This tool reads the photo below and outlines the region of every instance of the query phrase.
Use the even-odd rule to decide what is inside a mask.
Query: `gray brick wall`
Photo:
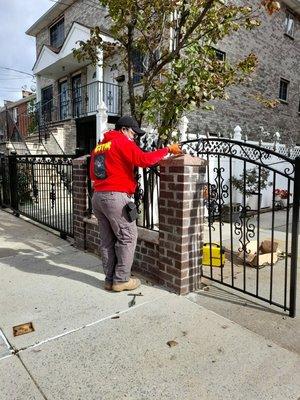
[[[65,27],[65,34],[67,34],[72,25],[73,22],[77,22],[82,24],[88,27],[93,27],[97,25],[107,27],[108,25],[107,19],[104,18],[106,14],[102,6],[97,4],[93,5],[92,2],[89,3],[84,0],[79,0],[64,11]],[[41,49],[44,44],[50,44],[50,38],[49,31],[48,27],[38,33],[36,43],[37,55]],[[49,23],[50,26],[53,22],[53,21]]]
[[[249,138],[257,137],[260,126],[273,133],[279,131],[282,135],[282,141],[294,140],[300,143],[300,116],[298,112],[300,92],[300,22],[298,18],[295,30],[295,36],[294,41],[284,34],[285,7],[282,3],[282,10],[271,17],[265,16],[263,23],[259,28],[252,31],[240,31],[218,44],[217,48],[226,52],[226,57],[230,60],[236,60],[252,52],[258,56],[259,62],[258,68],[252,77],[252,81],[250,85],[232,87],[227,91],[231,98],[227,101],[215,101],[215,111],[196,111],[188,115],[190,122],[189,129],[190,133],[203,133],[207,126],[212,134],[219,132],[226,134],[232,131],[238,123]],[[259,91],[267,98],[278,99],[280,78],[284,78],[290,81],[289,90],[289,99],[288,104],[281,104],[274,109],[269,109],[263,106],[249,95]]]

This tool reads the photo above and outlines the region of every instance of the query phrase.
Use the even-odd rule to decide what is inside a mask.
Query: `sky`
[[[25,34],[25,32],[38,18],[54,5],[54,1],[48,0],[0,0],[0,108],[3,104],[3,100],[17,100],[21,98],[22,87],[26,86],[27,90],[35,87],[34,79],[29,76],[15,72],[6,70],[1,67],[16,69],[30,74],[35,61],[35,38]]]

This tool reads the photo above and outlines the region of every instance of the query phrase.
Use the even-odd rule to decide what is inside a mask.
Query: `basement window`
[[[60,20],[50,27],[50,45],[57,48],[61,47],[64,41],[64,18],[61,18]]]

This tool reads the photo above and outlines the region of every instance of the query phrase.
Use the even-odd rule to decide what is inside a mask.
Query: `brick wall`
[[[244,133],[251,139],[256,138],[260,131],[260,125],[272,133],[281,132],[283,143],[293,140],[300,143],[300,115],[298,111],[300,96],[299,84],[300,80],[299,70],[300,60],[300,18],[296,16],[295,36],[294,40],[284,34],[284,26],[286,7],[281,1],[282,10],[271,17],[265,16],[260,27],[251,31],[240,30],[214,46],[220,50],[226,52],[226,57],[231,63],[246,56],[252,52],[257,55],[259,64],[255,73],[251,76],[252,80],[248,85],[242,85],[229,88],[228,93],[230,97],[228,101],[216,101],[211,103],[215,106],[215,111],[196,111],[187,115],[190,121],[189,128],[190,133],[203,133],[207,128],[211,134],[221,132],[225,136],[232,132],[236,125],[240,125]],[[279,93],[280,77],[290,81],[289,90],[289,103],[281,103],[274,109],[266,108],[250,96],[260,91],[267,98],[278,99]],[[259,1],[255,0],[254,5]]]
[[[133,267],[133,272],[136,271],[177,293],[184,294],[199,288],[201,272],[201,256],[200,251],[202,240],[203,214],[203,204],[201,199],[202,187],[204,180],[206,164],[204,160],[187,155],[163,161],[161,165],[160,194],[159,208],[160,220],[160,231],[152,231],[138,227],[138,239]],[[99,246],[99,232],[97,220],[93,217],[87,219],[85,212],[87,207],[86,198],[86,176],[87,172],[86,157],[82,157],[74,160],[74,234],[75,244],[78,248],[88,250],[100,255]]]

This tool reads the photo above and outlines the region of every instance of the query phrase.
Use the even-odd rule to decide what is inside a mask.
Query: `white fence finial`
[[[241,135],[242,130],[240,126],[238,124],[234,129],[234,139],[240,141],[241,141],[242,137],[242,133]]]
[[[178,126],[178,128],[180,136],[180,140],[183,141],[184,141],[188,140],[187,136],[187,132],[189,121],[187,117],[186,116],[182,116],[179,121]]]

